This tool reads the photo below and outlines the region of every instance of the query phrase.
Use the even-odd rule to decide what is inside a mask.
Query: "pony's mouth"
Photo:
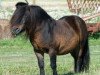
[[[18,28],[14,29],[12,29],[12,33],[13,35],[17,35],[21,33],[22,30]]]
[[[23,24],[19,26],[13,26],[11,31],[12,33],[12,35],[17,35],[21,33],[25,30],[23,26]]]

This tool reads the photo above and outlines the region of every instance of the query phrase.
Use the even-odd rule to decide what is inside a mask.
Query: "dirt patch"
[[[87,28],[88,32],[93,34],[97,32],[100,32],[100,23],[87,23]]]

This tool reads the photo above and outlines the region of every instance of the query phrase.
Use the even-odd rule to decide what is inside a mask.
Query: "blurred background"
[[[74,68],[73,62],[74,64],[73,59],[70,55],[70,54],[62,56],[58,56],[57,63],[58,67],[57,68],[59,75],[100,75],[100,0],[26,0],[30,3],[28,4],[38,5],[42,7],[50,16],[57,20],[58,19],[64,16],[71,15],[75,15],[79,16],[85,20],[89,34],[89,44],[91,57],[90,66],[90,71],[89,73],[85,73],[75,74],[73,71],[73,66]],[[12,36],[9,22],[13,13],[14,13],[16,3],[21,1],[22,2],[27,2],[24,0],[0,0],[0,75],[39,75],[39,72],[37,64],[37,60],[35,55],[33,51],[34,48],[31,45],[28,39],[26,38],[25,38],[24,34],[14,37]],[[47,54],[45,54],[45,62],[46,68],[45,66],[46,74],[47,75],[52,75],[51,72],[52,72],[49,65],[49,58]]]
[[[40,6],[48,12],[53,18],[57,19],[63,16],[68,15],[75,14],[81,16],[81,17],[93,15],[95,13],[96,13],[100,12],[100,0],[28,0],[29,4],[34,4],[35,6],[35,4]],[[12,14],[15,9],[15,4],[20,1],[23,2],[27,2],[24,0],[0,0],[0,10],[1,8],[0,13],[0,18],[3,19],[10,19],[10,18]]]
[[[47,10],[47,13],[55,19],[58,19],[64,16],[71,15],[76,15],[81,17],[82,18],[87,22],[85,23],[90,23],[87,25],[93,25],[91,26],[95,25],[96,26],[97,23],[100,22],[100,0],[26,0],[30,3],[28,4],[38,5],[42,7],[46,12]],[[21,1],[22,2],[27,2],[24,0],[0,0],[0,25],[1,23],[0,28],[2,33],[0,33],[1,38],[5,37],[6,38],[10,38],[11,36],[11,35],[8,24],[11,17],[15,9],[15,5],[16,3]],[[87,29],[90,31],[88,32],[93,32],[93,31],[93,27],[91,31],[91,28]],[[7,32],[8,33],[3,33],[3,32]],[[96,29],[94,27],[94,29],[95,31]]]

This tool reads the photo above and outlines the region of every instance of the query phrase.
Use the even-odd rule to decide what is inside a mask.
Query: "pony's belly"
[[[71,52],[72,52],[72,50],[76,49],[76,46],[77,48],[79,44],[77,43],[79,43],[78,40],[74,40],[69,43],[64,45],[61,44],[61,45],[58,50],[57,53],[58,55],[62,55],[67,54]]]
[[[66,47],[62,48],[57,51],[57,55],[64,55],[69,53],[76,47],[74,46],[72,47]]]
[[[57,55],[63,55],[67,54],[71,52],[71,50],[62,50],[58,52]]]

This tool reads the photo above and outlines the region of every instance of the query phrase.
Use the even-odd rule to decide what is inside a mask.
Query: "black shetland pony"
[[[89,69],[89,56],[88,39],[88,34],[86,25],[84,21],[80,18],[76,16],[67,16],[63,17],[58,20],[55,20],[46,13],[41,7],[34,5],[29,5],[25,3],[21,2],[18,2],[16,5],[16,9],[12,17],[10,22],[11,24],[13,34],[18,34],[24,31],[26,31],[27,35],[29,38],[31,43],[34,48],[34,51],[36,55],[38,60],[38,64],[40,69],[40,75],[45,75],[44,66],[44,53],[48,53],[50,57],[50,61],[51,65],[50,65],[53,71],[53,75],[58,75],[57,73],[56,66],[57,68],[56,61],[57,55],[63,55],[69,53],[71,54],[74,59],[74,68],[75,72],[79,72],[86,71]]]

